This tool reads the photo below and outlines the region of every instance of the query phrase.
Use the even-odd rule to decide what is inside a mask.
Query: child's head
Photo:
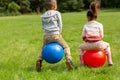
[[[89,21],[96,19],[97,19],[98,13],[98,11],[100,7],[100,3],[96,1],[92,2],[90,5],[90,9],[87,13],[88,22]]]
[[[56,0],[46,0],[46,4],[45,5],[47,10],[56,10],[57,8],[57,4]]]

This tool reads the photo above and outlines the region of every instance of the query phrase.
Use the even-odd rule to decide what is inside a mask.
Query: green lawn
[[[62,34],[64,38],[70,46],[74,65],[78,68],[72,71],[68,71],[65,64],[65,58],[63,58],[60,62],[53,65],[54,64],[49,64],[44,61],[43,62],[43,69],[41,73],[36,72],[35,67],[35,63],[37,59],[39,51],[42,45],[42,40],[43,32],[41,28],[41,24],[40,15],[26,15],[11,17],[0,17],[0,80],[120,80],[119,73],[120,75],[120,48],[119,50],[120,42],[120,12],[116,11],[110,11],[104,10],[102,11],[101,11],[99,16],[98,19],[104,26],[104,41],[105,41],[109,42],[111,46],[112,56],[114,64],[114,66],[108,67],[107,60],[105,64],[105,65],[99,68],[90,68],[86,66],[82,67],[79,67],[79,63],[80,63],[79,59],[78,50],[78,46],[82,43],[81,32],[84,24],[87,22],[86,17],[86,12],[70,13],[64,13],[62,14],[63,24],[63,30]]]

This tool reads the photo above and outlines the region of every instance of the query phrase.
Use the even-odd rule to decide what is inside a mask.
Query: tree
[[[31,8],[33,12],[37,12],[38,13],[42,12],[44,8],[45,0],[30,0],[31,6],[30,4],[30,8]]]
[[[19,13],[20,7],[17,3],[13,2],[12,2],[8,4],[8,8],[7,12],[13,15],[21,14]]]
[[[23,13],[27,13],[31,12],[30,5],[30,1],[28,0],[18,0],[18,4],[20,5],[20,12]]]
[[[25,13],[36,12],[38,13],[46,11],[45,10],[45,6],[44,8],[45,2],[45,0],[0,0],[0,16],[1,14],[6,15],[11,15],[15,14],[14,15],[19,13],[23,14]],[[77,11],[81,11],[81,9],[88,9],[91,2],[94,1],[99,1],[97,0],[57,0],[58,6],[58,10],[61,12],[70,12]],[[98,0],[101,1],[101,7],[108,8],[120,8],[120,0]]]
[[[93,0],[83,0],[84,5],[84,9],[88,9],[90,4]]]
[[[102,7],[107,8],[120,8],[120,0],[101,0],[101,3]]]
[[[58,7],[61,12],[71,11],[69,12],[74,11],[80,11],[81,7],[82,7],[83,1],[81,0],[58,0],[58,4],[59,2]]]

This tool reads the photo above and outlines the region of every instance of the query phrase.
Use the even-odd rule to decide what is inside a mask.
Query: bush
[[[4,7],[0,7],[0,13],[4,12],[5,8]]]
[[[83,0],[84,5],[84,9],[88,9],[90,4],[93,0]]]
[[[19,13],[20,7],[17,3],[13,2],[12,2],[8,4],[8,11],[7,9],[6,14],[17,15],[21,13]]]
[[[22,0],[20,7],[21,7],[20,12],[22,13],[26,13],[31,12],[30,5],[30,1],[28,0],[24,0],[23,2]]]
[[[58,7],[59,11],[63,12],[70,11],[70,12],[73,11],[80,11],[82,7],[83,3],[83,0],[58,0]]]

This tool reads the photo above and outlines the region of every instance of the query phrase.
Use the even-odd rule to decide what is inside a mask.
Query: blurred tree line
[[[34,12],[39,13],[44,12],[45,10],[44,6],[45,2],[45,0],[0,0],[0,13],[1,17],[3,15],[16,15],[30,13]],[[77,11],[81,11],[81,9],[86,9],[88,8],[91,1],[94,1],[92,0],[57,0],[58,6],[58,10],[61,12],[66,12],[70,11],[68,12]],[[101,7],[106,8],[120,8],[120,0],[100,0],[101,2]]]

